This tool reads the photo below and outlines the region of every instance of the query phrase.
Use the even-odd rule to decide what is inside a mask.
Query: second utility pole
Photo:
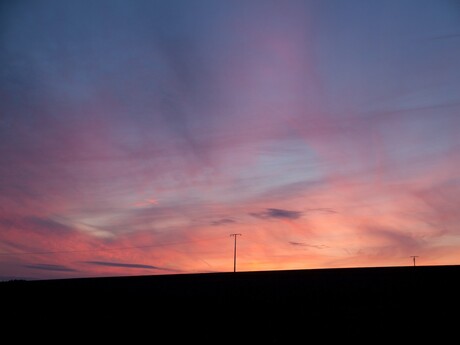
[[[239,233],[234,233],[229,235],[234,237],[234,272],[236,272],[236,242],[237,236],[241,236],[241,234]]]

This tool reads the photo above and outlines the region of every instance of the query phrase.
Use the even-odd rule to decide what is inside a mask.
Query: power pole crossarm
[[[234,267],[234,272],[236,272],[236,250],[237,236],[241,236],[243,234],[237,233],[233,233],[229,235],[232,237],[233,235],[234,239],[234,261],[233,259]]]

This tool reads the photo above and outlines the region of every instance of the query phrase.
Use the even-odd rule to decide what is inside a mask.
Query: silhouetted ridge
[[[450,320],[443,316],[449,311],[458,313],[460,285],[460,266],[433,266],[321,269],[162,275],[126,277],[90,278],[32,281],[19,281],[0,284],[1,295],[17,300],[30,311],[51,310],[57,315],[66,315],[72,309],[72,315],[82,313],[95,323],[110,320],[111,327],[151,327],[152,320],[140,315],[155,315],[155,325],[164,330],[172,324],[195,332],[205,326],[225,333],[230,326],[228,322],[236,322],[241,326],[227,337],[245,336],[257,340],[274,341],[298,339],[298,332],[308,331],[310,335],[341,331],[343,336],[356,337],[364,331],[382,332],[382,336],[391,332],[406,332],[411,325],[431,330],[442,319],[446,326]],[[178,337],[183,333],[172,333]]]

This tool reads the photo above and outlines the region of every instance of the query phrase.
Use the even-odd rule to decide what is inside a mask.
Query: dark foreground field
[[[3,311],[11,326],[24,325],[25,332],[29,330],[38,336],[51,337],[63,331],[69,339],[84,341],[121,341],[159,343],[244,343],[258,344],[277,343],[284,344],[323,343],[356,341],[370,343],[412,341],[429,341],[438,343],[455,342],[460,328],[460,266],[409,266],[404,267],[355,268],[192,274],[8,282],[0,283]]]

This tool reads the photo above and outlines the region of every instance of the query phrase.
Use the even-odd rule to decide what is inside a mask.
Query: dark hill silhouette
[[[426,266],[320,269],[164,275],[6,282],[0,284],[0,292],[3,299],[8,302],[10,315],[27,316],[40,321],[43,313],[48,313],[48,321],[55,327],[73,324],[75,318],[88,325],[105,325],[105,336],[151,334],[167,336],[168,343],[186,339],[191,342],[208,343],[244,342],[250,340],[254,343],[304,343],[304,339],[323,337],[321,343],[338,337],[343,340],[365,340],[365,334],[372,334],[372,342],[385,339],[389,341],[422,339],[435,334],[438,343],[458,327],[460,283],[460,266]]]

